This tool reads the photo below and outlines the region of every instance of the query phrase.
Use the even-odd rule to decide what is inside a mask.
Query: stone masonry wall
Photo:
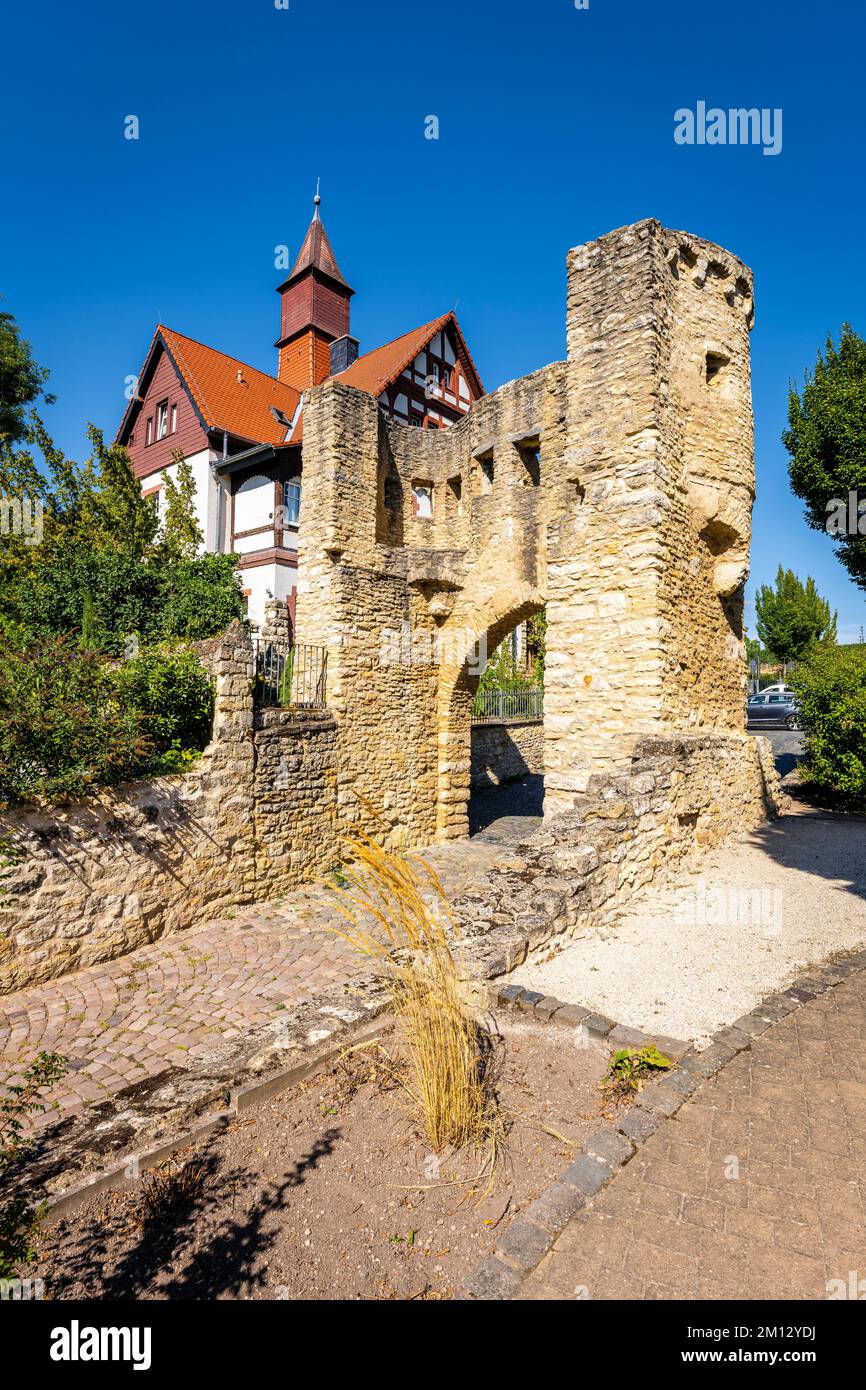
[[[542,721],[520,723],[473,724],[471,734],[471,784],[473,788],[492,787],[524,776],[544,774],[544,731]]]
[[[619,771],[595,774],[569,810],[554,817],[508,854],[507,859],[452,905],[462,933],[465,969],[469,978],[491,979],[516,969],[528,956],[557,949],[576,936],[604,924],[646,883],[687,855],[711,847],[729,835],[750,830],[786,809],[768,740],[708,733],[672,738],[648,738],[638,743],[630,763]]]
[[[753,318],[752,273],[726,250],[648,219],[568,253],[567,359],[510,383],[476,402],[464,420],[445,431],[413,429],[383,415],[373,397],[337,382],[323,384],[305,397],[304,522],[300,535],[297,621],[299,638],[327,646],[341,771],[340,799],[389,843],[412,846],[464,836],[471,776],[471,704],[479,673],[470,660],[480,641],[490,650],[522,620],[546,607],[545,817],[567,811],[595,774],[627,763],[638,739],[696,731],[736,733],[744,729],[743,585],[746,577],[754,481],[748,338]],[[412,489],[432,490],[432,516],[418,514]]]
[[[12,859],[0,884],[0,994],[119,956],[232,906],[286,889],[330,867],[339,857],[334,816],[336,797],[336,728],[325,712],[313,720],[289,719],[280,711],[267,712],[255,728],[252,695],[252,647],[240,623],[219,643],[210,643],[203,657],[213,673],[216,690],[213,736],[198,765],[188,773],[107,789],[85,799],[44,810],[21,810],[0,816],[0,833],[11,845]]]

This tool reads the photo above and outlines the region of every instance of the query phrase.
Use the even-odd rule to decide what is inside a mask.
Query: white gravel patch
[[[660,888],[647,887],[614,926],[576,937],[564,951],[542,964],[522,966],[509,980],[568,1002],[593,1008],[623,1024],[707,1045],[709,1035],[750,1010],[770,992],[785,987],[808,966],[819,964],[834,954],[866,946],[866,819],[793,815],[716,848]]]

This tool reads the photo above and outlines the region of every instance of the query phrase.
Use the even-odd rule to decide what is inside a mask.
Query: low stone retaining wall
[[[578,933],[604,924],[662,870],[697,849],[711,847],[736,831],[749,831],[784,809],[785,803],[768,740],[741,735],[698,734],[681,737],[649,738],[638,744],[629,769],[592,776],[586,793],[575,794],[573,808],[551,819],[519,846],[503,855],[503,862],[451,906],[461,927],[467,976],[476,982],[505,976],[535,954],[560,948]]]
[[[238,904],[251,902],[299,884],[333,865],[338,857],[336,824],[336,725],[326,710],[295,714],[271,709],[254,716],[252,697],[252,646],[240,625],[202,655],[215,677],[216,695],[213,738],[197,766],[186,774],[126,785],[45,810],[21,810],[0,816],[0,835],[10,846],[0,897],[0,995],[116,957]]]
[[[236,905],[282,893],[332,867],[343,857],[339,839],[352,807],[351,784],[342,785],[340,731],[328,711],[254,711],[252,647],[240,626],[206,655],[217,685],[213,737],[198,766],[185,775],[116,788],[65,806],[0,815],[0,836],[13,850],[0,886],[0,994],[117,957]],[[625,772],[595,775],[568,811],[552,819],[454,906],[464,925],[470,975],[488,980],[516,968],[530,954],[605,920],[665,864],[737,830],[758,825],[778,808],[781,796],[768,742],[744,736],[699,734],[682,738],[643,740]],[[543,724],[479,726],[479,759],[501,779],[540,767]]]
[[[471,786],[478,789],[494,786],[532,774],[541,774],[544,770],[544,724],[538,720],[518,723],[473,723],[471,737]]]

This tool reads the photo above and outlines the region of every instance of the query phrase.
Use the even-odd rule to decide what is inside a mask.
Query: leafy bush
[[[668,1070],[671,1065],[670,1059],[660,1053],[654,1044],[648,1044],[639,1049],[625,1048],[614,1052],[605,1075],[599,1086],[613,1099],[627,1099],[635,1092],[640,1091],[648,1080],[658,1072]]]
[[[124,707],[137,712],[142,730],[152,748],[151,771],[168,771],[184,765],[184,752],[203,750],[210,737],[214,706],[213,688],[195,653],[186,646],[163,644],[150,649],[142,649],[137,658],[120,664],[113,673],[113,685],[117,697]]]
[[[246,618],[246,604],[235,569],[238,557],[225,554],[205,554],[193,559],[181,560],[163,570],[160,598],[160,636],[192,641],[203,640],[224,630],[233,620]]]
[[[83,792],[95,783],[110,783],[128,779],[152,751],[143,737],[138,713],[119,704],[114,696],[111,666],[94,652],[80,651],[63,638],[50,638],[26,652],[7,647],[0,652],[0,801],[10,803]]]
[[[86,644],[114,656],[123,656],[126,639],[134,633],[146,644],[169,638],[199,640],[217,634],[236,618],[243,618],[245,604],[234,571],[235,558],[228,555],[205,555],[197,559],[164,563],[156,559],[136,559],[117,553],[58,551],[53,557],[44,559],[21,586],[15,607],[25,633],[37,638],[56,633],[81,635]]]
[[[154,773],[182,770],[210,738],[213,705],[213,688],[194,652],[184,646],[143,649],[134,660],[116,664],[96,652],[80,649],[64,638],[53,637],[26,651],[0,645],[0,801],[8,804],[82,794],[98,785],[109,785]]]
[[[790,677],[790,684],[797,694],[806,744],[806,759],[803,771],[806,781],[825,794],[830,794],[839,808],[866,813],[866,646],[856,647],[815,647]]]
[[[25,1073],[21,1083],[7,1088],[7,1093],[0,1101],[0,1181],[5,1185],[18,1177],[32,1150],[32,1144],[23,1137],[24,1124],[28,1116],[46,1109],[40,1095],[60,1080],[67,1071],[67,1059],[55,1052],[40,1052]],[[14,1276],[16,1265],[30,1263],[34,1259],[33,1238],[43,1214],[43,1207],[34,1207],[22,1192],[6,1198],[0,1206],[0,1279]]]

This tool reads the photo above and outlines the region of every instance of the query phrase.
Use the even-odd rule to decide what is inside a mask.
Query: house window
[[[233,528],[235,536],[249,532],[270,530],[272,535],[274,518],[273,511],[275,503],[274,486],[273,480],[263,475],[256,475],[246,479],[236,489],[234,496]]]
[[[156,436],[158,442],[168,435],[168,401],[166,400],[159,403],[156,408]]]
[[[433,515],[433,483],[419,482],[412,485],[413,506],[413,514],[417,517],[423,519],[431,519]]]
[[[301,490],[300,484],[292,483],[285,483],[283,489],[283,525],[297,525],[299,521]]]
[[[153,441],[153,417],[148,417],[146,421],[146,445],[151,445]]]
[[[177,430],[177,404],[173,403],[171,409],[171,433],[174,434]]]

